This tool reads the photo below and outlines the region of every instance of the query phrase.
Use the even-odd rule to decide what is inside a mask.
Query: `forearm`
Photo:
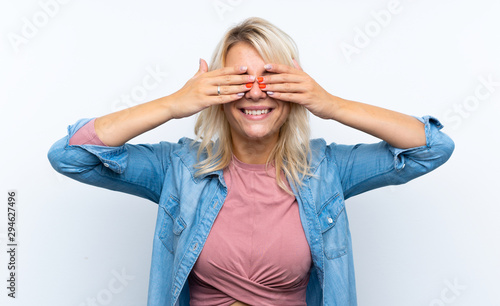
[[[337,121],[343,124],[367,133],[383,140],[395,147],[403,149],[426,145],[426,140],[424,124],[414,117],[368,104],[342,99],[338,97],[332,96],[332,119]]]
[[[100,117],[95,119],[95,132],[101,141],[108,146],[121,146],[131,139],[143,133],[155,128],[171,119],[169,108],[170,106],[169,97],[164,97],[158,99]]]

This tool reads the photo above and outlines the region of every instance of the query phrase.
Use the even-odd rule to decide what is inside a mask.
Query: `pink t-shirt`
[[[246,164],[233,157],[231,164],[224,171],[224,178],[228,188],[228,195],[214,223],[199,257],[188,278],[190,290],[190,305],[229,305],[237,301],[253,305],[305,305],[306,291],[312,262],[310,250],[301,223],[296,198],[280,189],[275,180],[275,167],[269,166],[267,172],[265,165]],[[78,130],[69,141],[70,145],[91,144],[105,146],[95,132],[94,119]]]
[[[253,305],[306,305],[306,292],[312,260],[310,250],[301,224],[297,202],[294,196],[288,194],[279,187],[275,180],[275,167],[268,167],[267,173],[264,165],[246,164],[233,157],[232,163],[224,171],[224,178],[228,188],[228,195],[214,223],[199,257],[189,277],[190,297],[191,305],[229,305],[237,301]]]
[[[96,133],[95,131],[95,127],[94,125],[95,119],[93,119],[87,123],[82,127],[70,138],[69,143],[71,145],[81,145],[86,144],[95,145],[106,146],[99,138]]]

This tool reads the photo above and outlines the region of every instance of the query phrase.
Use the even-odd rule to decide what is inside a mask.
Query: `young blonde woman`
[[[277,27],[260,18],[250,18],[228,31],[216,48],[210,67],[201,59],[198,72],[177,92],[159,99],[94,119],[83,119],[68,128],[68,135],[55,143],[49,151],[49,160],[57,171],[78,181],[147,198],[159,205],[150,275],[148,305],[357,305],[351,240],[344,200],[372,189],[388,185],[401,184],[431,171],[447,161],[454,149],[453,141],[441,131],[439,120],[429,116],[420,118],[337,97],[327,92],[300,68],[297,50],[292,39]],[[309,139],[308,112],[321,118],[333,120],[380,138],[380,143],[352,145],[326,144],[323,139]],[[170,120],[187,117],[199,113],[195,129],[198,140],[183,138],[177,143],[162,142],[155,144],[131,145],[127,141]]]

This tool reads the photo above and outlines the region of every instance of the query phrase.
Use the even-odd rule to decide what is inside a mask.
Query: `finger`
[[[249,83],[253,83],[255,80],[255,76],[251,75],[222,75],[224,76],[213,77],[210,81],[211,84],[218,85],[237,85]]]
[[[220,95],[232,95],[236,94],[241,93],[243,94],[251,89],[252,88],[249,88],[245,85],[232,85],[228,86],[214,85],[212,86],[208,86],[207,91],[206,89],[205,94],[211,96],[215,95],[218,96],[219,94],[217,90],[218,86],[220,91]]]
[[[271,74],[273,75],[268,75],[260,77],[262,79],[258,79],[259,83],[267,84],[280,83],[299,83],[303,81],[305,81],[304,80],[303,76],[295,74]]]
[[[300,70],[303,71],[303,70],[300,66],[296,60],[297,59],[293,59],[293,61],[295,68]]]
[[[222,95],[217,95],[208,97],[208,100],[212,105],[229,103],[240,99],[243,97],[244,93],[240,93],[236,94]]]
[[[199,64],[199,69],[195,75],[195,77],[196,77],[202,74],[207,72],[208,70],[208,66],[205,60],[201,58],[200,57]]]
[[[280,73],[285,73],[294,74],[301,70],[299,70],[293,67],[287,65],[279,64],[266,64],[264,67],[265,70],[269,72]]]
[[[241,66],[235,65],[237,66],[229,67],[225,67],[209,72],[209,76],[214,76],[233,75],[238,75],[246,72],[247,71],[247,67],[245,66]]]
[[[274,99],[280,100],[282,101],[295,103],[300,104],[305,99],[305,95],[300,93],[280,92],[276,92],[268,91],[267,94]]]
[[[301,86],[300,86],[296,83],[280,83],[278,84],[262,84],[266,86],[260,86],[261,90],[266,91],[276,92],[285,93],[303,93],[307,91]]]
[[[207,62],[203,59],[200,59],[200,70],[203,72],[208,72],[208,66]]]

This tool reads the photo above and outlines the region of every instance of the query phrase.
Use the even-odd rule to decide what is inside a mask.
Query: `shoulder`
[[[201,152],[198,157],[198,153],[200,146],[200,142],[187,137],[184,137],[179,140],[173,153],[174,156],[182,160],[185,165],[190,168],[198,162],[198,160],[204,160],[207,156],[206,151]]]
[[[326,141],[322,138],[318,138],[316,139],[312,139],[309,141],[310,151],[310,155],[311,167],[314,173],[315,170],[321,163],[325,158],[326,156],[326,152],[327,146]]]
[[[192,139],[188,137],[183,137],[177,142],[175,152],[178,155],[196,155],[198,151],[200,146],[200,142]]]
[[[318,149],[327,147],[326,146],[326,141],[322,138],[315,138],[317,139],[312,139],[309,141],[311,149],[314,148]]]

